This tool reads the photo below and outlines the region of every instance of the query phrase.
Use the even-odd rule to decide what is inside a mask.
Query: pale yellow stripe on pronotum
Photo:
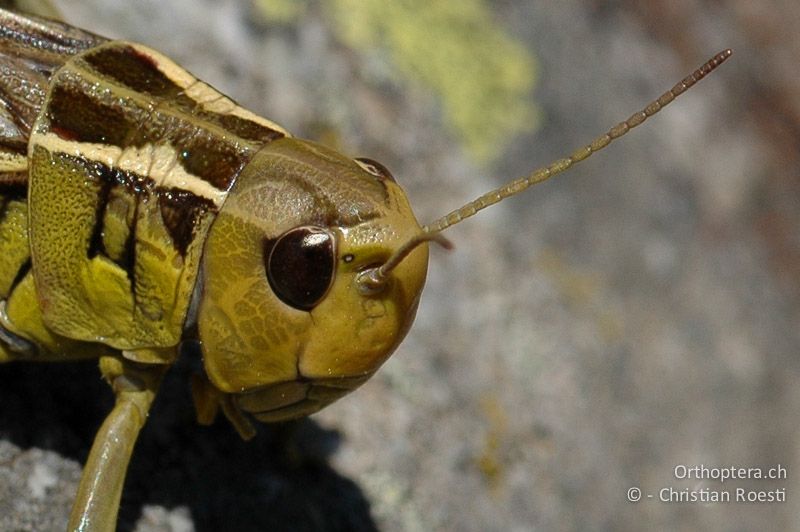
[[[218,92],[207,84],[198,80],[195,84],[191,85],[185,90],[184,94],[198,102],[204,110],[223,115],[231,115],[249,121],[253,122],[266,128],[280,132],[285,136],[292,136],[289,132],[276,123],[259,116],[237,105],[234,101]]]
[[[150,179],[155,186],[181,189],[213,202],[215,206],[220,207],[228,191],[218,189],[205,180],[187,172],[179,163],[177,150],[170,146],[148,144],[142,147],[131,146],[123,148],[113,145],[97,143],[79,142],[66,140],[53,133],[45,133],[36,135],[36,143],[54,153],[62,153],[101,163],[110,168],[115,168]]]
[[[201,81],[167,57],[160,53],[145,46],[134,43],[127,43],[138,53],[149,58],[160,72],[176,85],[184,89],[184,95],[195,101],[206,111],[223,115],[231,115],[278,132],[285,136],[290,136],[289,132],[279,125],[269,120],[259,116],[239,106],[232,100],[219,92],[206,83]]]

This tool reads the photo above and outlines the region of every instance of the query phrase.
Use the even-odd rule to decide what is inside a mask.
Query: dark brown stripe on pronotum
[[[138,218],[138,204],[146,197],[155,197],[166,229],[176,250],[184,256],[192,240],[194,229],[202,216],[209,212],[216,212],[217,208],[211,200],[196,195],[188,191],[175,188],[165,188],[157,187],[151,178],[116,168],[111,168],[101,162],[84,159],[61,153],[57,156],[69,162],[70,166],[82,167],[87,176],[91,176],[97,187],[98,200],[95,223],[87,252],[90,258],[99,254],[105,254],[102,239],[106,207],[112,191],[117,187],[124,187],[127,192],[135,197],[134,205],[135,211],[129,222],[126,249],[122,256],[114,262],[124,269],[132,268],[135,242],[135,229]]]
[[[172,99],[181,93],[182,89],[159,70],[155,61],[145,54],[140,52],[130,45],[118,44],[104,47],[86,54],[81,58],[99,75],[135,91],[144,93],[162,99]]]
[[[107,255],[103,240],[105,215],[111,190],[115,185],[110,179],[104,179],[99,183],[100,187],[97,193],[97,202],[95,210],[95,221],[87,251],[87,255],[90,259],[98,255]]]
[[[220,190],[228,190],[241,171],[253,155],[252,151],[218,136],[207,130],[199,127],[187,128],[175,129],[171,141],[178,151],[178,159],[183,167],[188,173],[201,178]]]
[[[76,142],[107,144],[122,148],[134,146],[139,147],[149,144],[168,143],[178,152],[178,160],[187,172],[204,180],[220,190],[227,190],[252,155],[247,149],[184,120],[180,117],[163,115],[154,116],[152,121],[139,127],[136,117],[143,115],[143,110],[121,109],[66,86],[59,86],[54,89],[48,113],[51,131],[63,139]]]
[[[147,54],[146,50],[141,50],[131,45],[122,43],[115,43],[85,54],[81,59],[100,77],[119,85],[150,96],[157,100],[168,101],[170,105],[202,120],[216,125],[245,140],[260,142],[267,142],[283,136],[281,132],[238,116],[212,112],[203,108],[199,102],[186,95],[185,90],[161,70],[157,60]]]
[[[98,187],[96,193],[97,197],[94,224],[87,249],[87,257],[91,259],[98,256],[106,257],[125,271],[133,289],[135,285],[135,239],[137,216],[134,215],[128,225],[125,237],[126,244],[122,255],[117,257],[111,257],[107,251],[104,240],[106,233],[106,214],[112,191],[118,187],[124,187],[128,194],[134,196],[134,204],[138,207],[139,197],[145,193],[148,188],[152,188],[152,184],[145,178],[107,166],[99,162],[86,160],[60,154],[62,158],[70,160],[74,164],[82,166],[87,175],[94,177],[95,182]]]
[[[214,114],[203,111],[201,115],[203,118],[207,117],[238,136],[244,139],[261,142],[268,142],[285,136],[282,132],[266,127],[249,120],[230,114]]]
[[[220,190],[228,190],[236,177],[251,157],[257,146],[247,143],[219,128],[211,127],[187,113],[179,112],[165,104],[153,113],[154,102],[139,93],[123,95],[118,87],[99,89],[75,71],[61,73],[55,82],[48,107],[47,115],[50,130],[62,139],[77,142],[105,144],[121,148],[168,145],[177,152],[178,161],[187,172],[209,183]],[[281,134],[272,130],[264,130],[272,134]]]
[[[143,120],[141,111],[132,106],[123,106],[120,99],[96,90],[90,95],[83,91],[90,87],[81,87],[79,83],[66,83],[58,83],[53,87],[46,115],[49,121],[50,130],[65,140],[84,142],[110,144],[122,147],[127,144],[127,139]]]
[[[188,247],[193,241],[195,228],[204,215],[209,212],[213,212],[217,210],[213,202],[205,198],[199,197],[185,190],[174,188],[165,189],[157,187],[156,192],[163,221],[171,237],[176,250],[184,257]]]

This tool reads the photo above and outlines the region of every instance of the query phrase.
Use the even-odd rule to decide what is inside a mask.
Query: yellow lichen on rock
[[[538,122],[538,112],[528,99],[536,79],[536,61],[523,45],[508,35],[493,18],[487,4],[481,0],[465,0],[456,3],[439,0],[408,0],[401,2],[382,2],[375,0],[330,0],[329,4],[339,37],[355,49],[381,47],[387,50],[399,74],[405,79],[422,83],[435,91],[442,101],[445,121],[454,131],[470,154],[479,161],[487,161],[496,156],[510,138],[517,133],[535,128]]]
[[[443,120],[471,156],[478,162],[489,162],[498,155],[514,135],[535,129],[539,122],[539,111],[529,98],[537,76],[536,60],[523,43],[514,39],[492,16],[490,5],[483,0],[463,0],[459,2],[440,0],[406,0],[399,2],[387,2],[375,0],[327,0],[321,4],[337,37],[348,46],[360,51],[379,50],[387,55],[397,82],[416,84],[434,92],[442,102]],[[270,20],[283,23],[304,10],[307,3],[303,1],[259,0],[258,5],[262,13]]]
[[[304,0],[256,0],[254,5],[260,14],[268,21],[279,23],[295,23],[304,13],[308,3]]]

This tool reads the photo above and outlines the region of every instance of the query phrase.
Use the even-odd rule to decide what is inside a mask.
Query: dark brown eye
[[[395,180],[391,173],[385,166],[378,162],[367,158],[356,158],[355,160],[361,167],[374,176],[380,179],[391,180],[389,181],[395,182]]]
[[[265,263],[268,281],[275,294],[285,303],[299,310],[309,311],[315,307],[327,293],[333,281],[335,263],[334,238],[326,229],[312,226],[305,226],[292,229],[283,234],[273,243],[269,242],[265,247]]]

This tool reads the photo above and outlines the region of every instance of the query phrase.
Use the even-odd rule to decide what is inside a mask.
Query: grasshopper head
[[[383,167],[369,160],[351,160],[310,142],[283,138],[265,146],[242,172],[210,232],[204,256],[204,281],[198,321],[209,379],[220,391],[236,395],[236,406],[262,420],[278,420],[310,414],[364,382],[394,350],[411,325],[426,275],[429,239],[442,242],[439,233],[482,210],[562,172],[599,151],[665,107],[731,56],[730,49],[720,52],[644,108],[569,155],[488,192],[421,228],[418,224],[402,191]]]
[[[394,269],[379,289],[364,290],[358,276],[385,263],[397,248],[421,231],[402,190],[382,166],[369,160],[353,160],[308,141],[284,137],[265,146],[242,171],[210,231],[205,247],[198,326],[208,380],[220,391],[234,395],[237,407],[266,422],[311,414],[355,388],[369,378],[397,347],[412,323],[427,272],[428,248],[420,245]]]

